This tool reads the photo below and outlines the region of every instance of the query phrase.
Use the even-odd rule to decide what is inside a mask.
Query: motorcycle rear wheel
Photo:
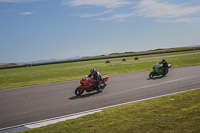
[[[84,92],[84,89],[77,87],[75,91],[75,93],[78,97],[79,96]]]
[[[149,75],[149,78],[153,78],[155,75],[154,71],[153,73],[152,71]]]

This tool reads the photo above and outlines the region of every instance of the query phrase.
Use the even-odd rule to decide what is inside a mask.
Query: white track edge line
[[[86,115],[90,113],[92,114],[93,113],[102,111],[104,109],[118,106],[127,104],[141,101],[152,99],[161,97],[175,94],[185,92],[200,89],[198,88],[193,88],[195,89],[191,89],[183,91],[176,92],[163,95],[151,97],[143,99],[132,101],[119,104],[108,106],[96,109],[85,111],[72,114],[61,116],[52,118],[39,121],[33,122],[28,123],[14,126],[3,128],[0,129],[0,131],[6,130],[14,128],[22,127],[26,127],[29,128],[26,126],[30,125],[29,126],[32,124],[37,124],[42,122],[54,120],[68,117],[72,117],[72,116],[76,117],[76,115],[82,115],[82,117],[85,113]],[[50,122],[49,124],[51,124]]]

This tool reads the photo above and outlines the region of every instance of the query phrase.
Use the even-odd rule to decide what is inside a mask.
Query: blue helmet
[[[162,60],[162,63],[165,63],[166,61],[166,59],[164,57]]]

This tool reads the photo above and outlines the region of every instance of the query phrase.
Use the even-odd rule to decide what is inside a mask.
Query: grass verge
[[[190,91],[171,95],[153,99],[129,104],[105,109],[101,112],[74,119],[43,127],[26,131],[24,133],[68,133],[79,133],[77,132],[86,133],[94,133],[92,132],[99,133],[105,132],[112,133],[124,133],[135,132],[140,133],[149,132],[153,133],[157,132],[158,133],[165,132],[170,133],[168,132],[188,133],[192,132],[193,133],[199,133],[200,131],[200,89]]]
[[[83,77],[85,75],[89,74],[89,72],[90,68],[94,67],[103,75],[112,75],[129,73],[136,72],[146,71],[151,70],[152,66],[157,63],[161,61],[161,57],[160,59],[147,59],[143,60],[119,62],[109,63],[105,63],[105,60],[90,61],[80,62],[70,63],[58,64],[41,66],[29,67],[25,68],[3,69],[0,70],[0,89],[4,89],[11,88],[26,86],[41,84],[57,82],[73,80],[79,79]],[[172,67],[181,67],[195,65],[200,65],[200,54],[196,54],[194,55],[189,55],[174,57],[170,57],[166,58],[168,62],[168,63],[172,64]],[[145,58],[150,56],[143,56],[140,58]],[[159,53],[158,57],[164,55]],[[113,61],[117,61],[116,59],[111,60]],[[169,54],[163,54],[167,56]],[[119,57],[118,61],[121,60]],[[155,57],[155,55],[152,56]]]

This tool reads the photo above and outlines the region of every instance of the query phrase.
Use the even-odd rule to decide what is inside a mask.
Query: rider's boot
[[[102,86],[99,84],[97,87],[99,92],[103,91],[102,90]]]

